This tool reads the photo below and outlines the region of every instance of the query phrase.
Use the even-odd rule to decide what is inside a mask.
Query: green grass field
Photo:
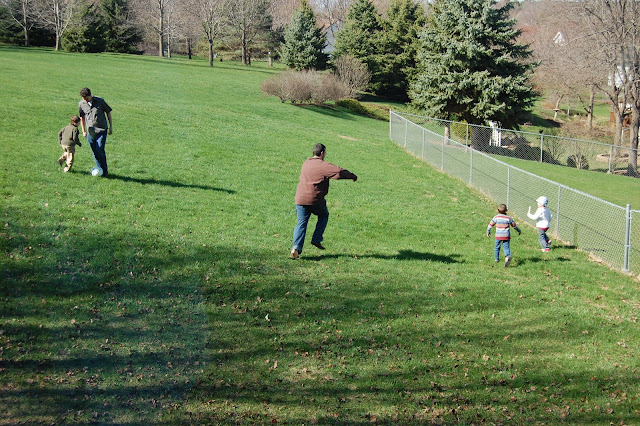
[[[492,261],[493,240],[484,235],[496,206],[474,191],[405,153],[389,140],[388,123],[356,115],[343,108],[293,106],[260,94],[260,83],[277,71],[257,62],[250,69],[233,62],[215,63],[117,55],[75,54],[0,46],[0,215],[0,424],[156,424],[280,423],[291,424],[453,424],[504,423],[640,424],[639,328],[640,288],[637,280],[596,263],[570,247],[555,246],[550,253],[540,254],[536,230],[523,223],[523,235],[512,238],[513,264],[508,270]],[[327,144],[327,159],[358,174],[358,182],[334,181],[327,199],[331,216],[325,237],[326,252],[307,246],[298,261],[288,259],[295,214],[293,200],[300,166],[316,141]],[[88,144],[78,149],[73,172],[64,174],[58,166],[57,132],[77,110],[78,90],[86,85],[113,107],[114,133],[106,142],[111,179],[90,177],[93,162]]]

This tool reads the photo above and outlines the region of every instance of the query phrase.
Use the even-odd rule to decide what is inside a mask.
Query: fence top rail
[[[590,143],[590,144],[606,146],[607,148],[626,149],[632,149],[632,148],[588,140],[565,137],[540,133],[530,132],[517,130],[498,128],[498,131],[516,133],[541,137],[559,139],[567,141]],[[407,116],[425,119],[432,121],[444,122],[454,124],[461,124],[479,128],[494,129],[489,126],[459,122],[423,116],[409,113],[390,111],[399,116]]]
[[[527,171],[511,165],[495,158],[490,155],[460,143],[449,137],[449,141],[468,149],[476,155],[481,155],[495,162],[517,171],[539,179],[551,184],[555,185],[563,189],[568,190],[583,196],[619,209],[626,210],[626,208],[594,196],[584,192],[567,186]],[[412,123],[435,136],[442,137],[441,135],[418,125],[412,122]],[[389,113],[393,113],[403,119],[410,122],[411,121],[391,111]]]

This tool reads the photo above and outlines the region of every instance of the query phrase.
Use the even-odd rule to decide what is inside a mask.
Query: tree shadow
[[[173,181],[152,179],[148,178],[137,178],[126,176],[121,176],[116,174],[110,173],[109,175],[109,179],[120,180],[126,182],[133,182],[145,185],[150,184],[160,185],[179,188],[191,188],[224,192],[231,194],[235,194],[237,191],[224,188],[213,187],[206,185],[199,185],[182,183]]]
[[[325,259],[348,258],[366,259],[370,258],[382,260],[420,260],[433,262],[453,264],[454,263],[465,263],[464,260],[456,260],[461,256],[457,254],[449,255],[440,255],[433,253],[424,253],[411,250],[399,250],[397,254],[393,255],[373,254],[363,254],[359,255],[355,254],[339,253],[335,254],[310,256],[299,258],[302,260],[319,261]]]
[[[338,109],[330,105],[307,104],[303,104],[299,105],[296,104],[295,106],[324,115],[335,118],[350,120],[354,120],[354,117],[361,117],[362,115],[353,112],[342,108]]]

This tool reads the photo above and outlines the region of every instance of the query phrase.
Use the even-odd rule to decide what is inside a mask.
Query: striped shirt
[[[495,239],[500,240],[510,240],[510,227],[515,228],[519,233],[521,232],[514,221],[509,215],[499,214],[495,216],[490,222],[487,229],[487,234],[490,235],[492,227],[496,227]]]

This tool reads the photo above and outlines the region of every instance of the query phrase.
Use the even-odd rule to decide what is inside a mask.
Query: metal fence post
[[[509,199],[510,201],[510,173],[511,167],[508,167],[507,169],[508,173],[507,180],[507,206],[510,206]]]
[[[557,201],[556,222],[556,238],[561,239],[560,234],[560,216],[561,196],[561,190],[562,186],[558,184],[558,197]]]
[[[540,152],[540,161],[542,164],[543,160],[543,148],[544,134],[541,134]]]
[[[407,146],[408,128],[408,124],[409,120],[405,118],[404,117],[405,123],[405,132],[404,145],[405,150]]]
[[[467,122],[466,127],[465,145],[468,146],[469,146],[469,125]]]
[[[443,135],[442,139],[441,154],[441,168],[444,172],[445,165],[444,161],[445,153],[444,155],[445,143],[445,138]]]
[[[471,186],[473,183],[473,149],[470,149],[470,175],[469,180]]]
[[[629,259],[631,244],[630,245],[631,238],[630,240],[631,226],[631,205],[627,203],[626,210],[626,221],[625,219],[626,224],[625,239],[624,254],[623,271],[629,273]]]
[[[425,157],[424,155],[425,147],[425,128],[423,128],[422,131],[422,158],[424,161]]]

